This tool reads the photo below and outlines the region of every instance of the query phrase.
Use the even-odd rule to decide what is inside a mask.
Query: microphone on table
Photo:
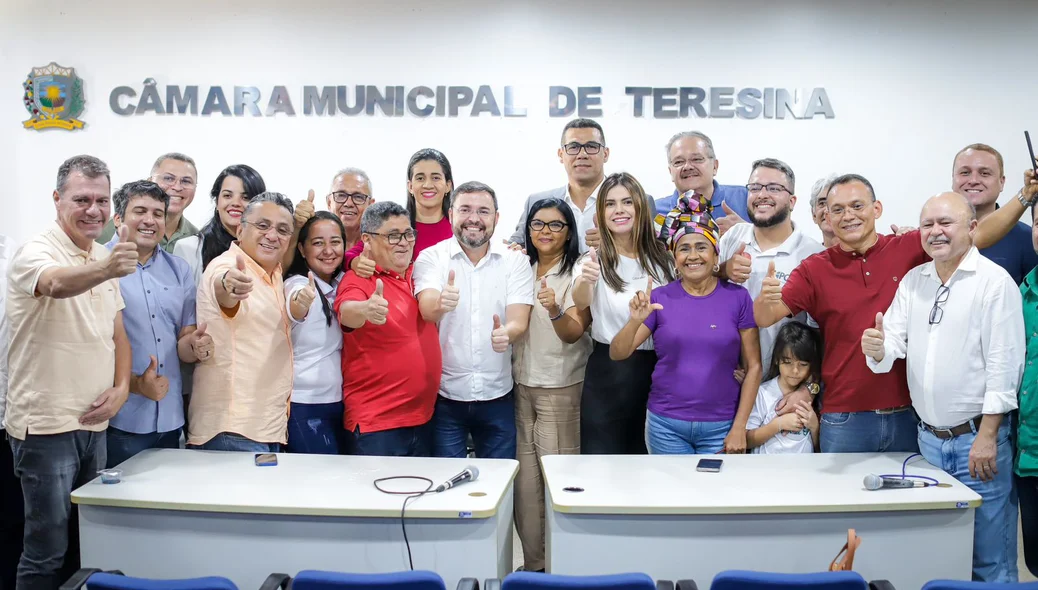
[[[863,483],[866,490],[872,491],[882,489],[902,489],[922,487],[930,487],[934,485],[930,483],[921,481],[916,481],[894,477],[887,477],[870,474],[865,476]]]
[[[454,476],[436,488],[434,492],[439,493],[465,482],[474,481],[479,477],[479,470],[474,466],[468,466],[458,474]]]

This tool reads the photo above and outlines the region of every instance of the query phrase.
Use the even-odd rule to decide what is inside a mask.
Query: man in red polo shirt
[[[360,223],[361,237],[377,267],[371,278],[361,278],[352,271],[347,272],[339,287],[334,307],[344,331],[342,370],[343,374],[344,424],[350,440],[350,454],[359,455],[398,456],[431,456],[432,433],[430,424],[440,383],[442,359],[436,325],[423,320],[413,290],[411,259],[416,235],[406,210],[394,201],[376,202],[365,210]]]
[[[897,360],[889,373],[879,375],[872,372],[863,360],[860,348],[861,333],[874,325],[876,314],[884,312],[892,301],[900,281],[909,270],[930,260],[922,248],[918,230],[898,236],[876,234],[875,223],[882,213],[882,204],[876,200],[872,185],[861,175],[849,174],[834,179],[828,194],[828,215],[838,244],[806,259],[782,282],[771,269],[754,304],[754,318],[760,327],[770,326],[789,315],[805,311],[819,324],[824,340],[822,378],[824,386],[820,439],[821,452],[917,452],[917,418],[912,410],[904,360]]]

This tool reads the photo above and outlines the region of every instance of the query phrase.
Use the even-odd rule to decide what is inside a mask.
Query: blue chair
[[[734,570],[718,573],[710,586],[711,590],[779,590],[783,589],[832,590],[893,590],[893,586],[888,581],[881,580],[869,583],[859,574],[853,571],[825,572],[801,574],[771,573]]]
[[[429,571],[408,571],[380,574],[358,574],[308,570],[300,571],[291,581],[291,590],[446,590],[445,582],[437,573]]]
[[[989,583],[965,581],[953,580],[934,580],[925,584],[922,590],[993,590],[1038,590],[1038,582],[1031,582],[1006,584],[1000,583]]]
[[[61,590],[78,590],[85,585],[88,590],[238,590],[237,586],[229,579],[222,577],[207,577],[178,580],[156,580],[131,577],[123,575],[119,572],[104,572],[94,569],[81,569],[61,586]]]
[[[651,590],[664,589],[673,590],[675,584],[665,581],[655,582],[648,575],[641,573],[589,576],[576,576],[528,572],[516,572],[506,576],[502,582],[495,579],[485,581],[484,590]],[[679,587],[683,590],[697,590],[693,581],[681,581]]]

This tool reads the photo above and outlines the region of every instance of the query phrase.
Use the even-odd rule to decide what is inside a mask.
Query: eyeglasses
[[[394,246],[399,245],[402,239],[410,243],[415,242],[417,235],[417,230],[409,229],[402,233],[394,232],[386,234],[375,232],[364,232],[370,235],[385,237],[389,245]]]
[[[468,218],[474,213],[479,217],[483,219],[488,219],[494,215],[495,211],[485,207],[482,207],[474,210],[466,204],[465,206],[461,206],[456,209],[457,213],[464,218]]]
[[[179,178],[171,174],[164,174],[164,175],[156,177],[159,183],[168,187],[173,187],[179,182],[182,188],[187,189],[192,189],[195,185],[195,181],[190,177],[183,177]]]
[[[831,217],[836,218],[841,217],[849,211],[858,214],[865,210],[866,206],[864,203],[857,202],[848,207],[838,206],[828,206],[828,211]]]
[[[580,143],[576,142],[572,142],[564,145],[563,148],[566,154],[574,156],[579,154],[582,148],[586,153],[588,155],[596,155],[603,149],[603,144],[596,142]]]
[[[756,183],[749,183],[751,184],[744,185],[749,193],[757,193],[763,190],[767,190],[768,193],[772,195],[779,195],[785,192],[791,194],[791,191],[782,185],[777,183],[762,184]]]
[[[707,162],[707,158],[701,156],[697,156],[687,160],[683,159],[676,159],[670,162],[670,166],[673,168],[678,169],[684,168],[686,164],[691,164],[695,166],[701,166]]]
[[[292,228],[288,225],[282,224],[276,226],[269,222],[270,221],[263,220],[256,222],[249,222],[244,219],[241,223],[244,225],[250,225],[265,235],[274,229],[279,236],[283,238],[290,238],[294,233]]]
[[[545,222],[540,220],[533,220],[529,222],[529,226],[532,231],[541,231],[546,227],[553,233],[559,233],[568,227],[568,224],[558,221]]]
[[[930,326],[939,324],[943,318],[943,310],[942,306],[947,302],[950,292],[950,288],[942,284],[939,287],[936,294],[934,306],[931,310],[929,318],[929,322]]]
[[[341,191],[336,191],[329,195],[335,203],[344,204],[350,198],[354,204],[358,206],[364,205],[370,198],[370,196],[362,193],[349,193]]]

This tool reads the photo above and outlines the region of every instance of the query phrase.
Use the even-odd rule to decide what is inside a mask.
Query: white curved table
[[[147,450],[122,464],[123,482],[107,486],[97,479],[73,492],[72,501],[79,506],[82,566],[121,570],[128,575],[165,579],[213,575],[227,576],[242,589],[258,588],[270,572],[294,574],[305,568],[361,573],[408,570],[407,552],[402,537],[400,514],[404,496],[382,494],[373,487],[374,479],[397,475],[426,476],[438,485],[471,464],[481,471],[477,481],[409,501],[406,512],[407,527],[415,568],[437,571],[451,588],[463,577],[502,577],[512,570],[512,484],[519,464],[513,460],[449,459],[278,454],[278,466],[256,467],[253,453],[214,452],[194,450]],[[405,491],[423,484],[405,481],[385,483],[385,487]]]
[[[643,571],[657,579],[691,578],[705,588],[719,571],[735,569],[781,572],[824,571],[846,540],[846,529],[854,527],[863,540],[853,567],[867,579],[888,579],[900,590],[915,590],[934,578],[971,579],[974,509],[981,503],[980,496],[919,456],[909,464],[908,472],[934,477],[952,487],[867,491],[863,486],[864,475],[899,473],[906,454],[894,454],[714,455],[725,461],[720,473],[698,473],[695,466],[703,456],[551,456],[541,459],[545,475],[548,570],[562,575]],[[564,491],[571,486],[584,491]]]

